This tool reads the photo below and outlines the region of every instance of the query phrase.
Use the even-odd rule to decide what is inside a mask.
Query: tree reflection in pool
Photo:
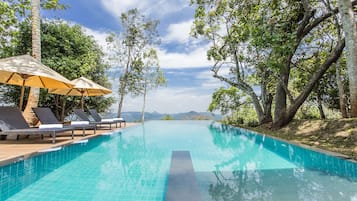
[[[224,125],[216,124],[212,124],[209,128],[213,142],[218,148],[237,153],[233,158],[223,161],[216,165],[216,170],[211,172],[205,171],[197,171],[196,174],[200,187],[203,200],[210,201],[234,201],[238,200],[261,201],[286,201],[315,200],[328,201],[357,200],[357,190],[356,164],[349,161],[343,160],[283,142],[277,141],[258,134]],[[270,150],[296,165],[296,167],[284,168],[270,168],[255,159],[260,158],[260,149],[253,148],[256,146]],[[226,171],[228,165],[234,171]]]

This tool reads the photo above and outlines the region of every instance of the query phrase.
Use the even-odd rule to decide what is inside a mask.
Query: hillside
[[[215,113],[203,112],[199,112],[192,111],[185,113],[167,114],[163,114],[156,112],[151,112],[153,113],[147,112],[145,114],[145,120],[159,120],[163,119],[167,115],[171,116],[174,120],[219,120],[223,117],[221,115],[213,114]],[[121,116],[130,122],[135,122],[140,121],[141,117],[141,113],[139,112],[123,112]]]
[[[348,156],[357,160],[357,118],[353,119],[344,119],[322,120],[295,120],[285,127],[279,130],[275,131],[270,130],[263,126],[255,128],[247,128],[253,130],[261,133],[265,133],[274,136],[284,139],[314,147],[322,149],[340,153]]]

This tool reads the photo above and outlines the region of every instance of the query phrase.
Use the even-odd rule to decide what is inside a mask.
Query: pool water
[[[208,121],[151,121],[141,125],[124,129],[111,135],[93,138],[86,142],[64,147],[60,150],[43,154],[9,165],[0,168],[0,200],[26,201],[31,200],[50,200],[57,201],[72,200],[85,201],[89,200],[152,201],[163,201],[164,199],[172,150],[186,150],[190,151],[191,156],[202,199],[206,201],[231,200],[278,201],[313,200],[340,200],[357,201],[357,164],[352,162],[305,149],[269,138],[258,134]]]

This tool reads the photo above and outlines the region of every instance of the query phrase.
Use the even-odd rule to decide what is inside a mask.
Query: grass
[[[357,160],[357,117],[352,119],[340,119],[318,120],[295,120],[288,125],[281,129],[273,131],[266,126],[252,127],[245,127],[248,129],[253,130],[257,132],[266,134],[284,139],[298,143],[304,144],[309,146],[343,154]]]

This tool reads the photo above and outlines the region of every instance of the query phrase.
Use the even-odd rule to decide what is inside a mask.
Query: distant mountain
[[[223,117],[221,115],[213,114],[215,113],[203,112],[199,112],[192,111],[185,113],[167,114],[163,114],[156,112],[151,112],[153,113],[147,112],[145,114],[145,120],[160,120],[164,118],[165,117],[171,117],[171,119],[176,120],[219,120]],[[141,117],[141,112],[124,112],[123,111],[122,116],[126,121],[133,122],[140,121]]]

